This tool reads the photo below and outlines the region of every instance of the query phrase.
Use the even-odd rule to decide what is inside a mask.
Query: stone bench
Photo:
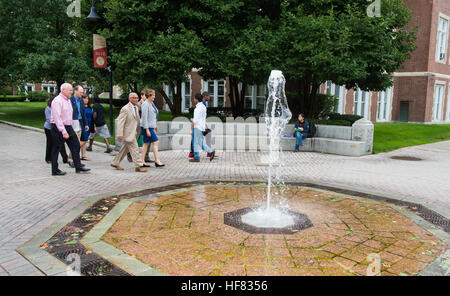
[[[346,126],[316,125],[316,137],[305,139],[301,151],[317,152],[350,156],[360,156],[372,153],[373,133],[373,124],[369,121],[362,119],[350,127]],[[217,150],[238,151],[268,151],[270,140],[267,134],[267,130],[264,123],[231,122],[223,123],[217,120],[207,122],[207,125],[212,131],[206,138],[206,143]],[[190,150],[191,128],[191,124],[186,118],[182,118],[172,122],[159,122],[158,125],[159,150]],[[293,135],[294,124],[286,125],[280,144],[283,151],[294,151],[296,138],[292,137],[285,137],[284,135]]]

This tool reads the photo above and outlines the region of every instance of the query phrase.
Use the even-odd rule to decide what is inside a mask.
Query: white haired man
[[[144,165],[139,154],[139,149],[137,141],[140,135],[140,125],[139,108],[140,104],[138,95],[135,93],[129,93],[129,103],[122,108],[117,119],[117,125],[116,134],[119,142],[124,142],[119,152],[112,161],[110,165],[117,170],[124,170],[119,164],[127,154],[129,151],[135,166],[135,172],[145,172],[148,170],[142,166]]]
[[[51,111],[51,133],[54,144],[51,155],[52,161],[52,175],[57,176],[61,176],[67,174],[58,168],[58,154],[66,142],[72,155],[76,172],[77,173],[87,172],[91,170],[83,167],[80,160],[80,144],[77,135],[72,127],[73,121],[72,117],[73,113],[72,105],[70,101],[70,98],[73,92],[72,84],[64,83],[61,87],[59,95],[52,100]]]

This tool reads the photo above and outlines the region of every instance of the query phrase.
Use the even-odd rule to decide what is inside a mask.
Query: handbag
[[[207,134],[211,132],[211,129],[207,128],[206,127],[205,131],[202,132],[205,137]]]

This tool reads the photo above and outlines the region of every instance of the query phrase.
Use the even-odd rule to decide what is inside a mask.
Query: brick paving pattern
[[[133,203],[103,237],[104,241],[166,274],[199,276],[210,275],[240,276],[289,275],[367,275],[367,270],[372,262],[369,254],[381,254],[380,270],[383,275],[416,275],[445,251],[446,245],[433,235],[388,206],[378,203],[368,203],[303,188],[286,189],[282,194],[288,201],[291,210],[306,214],[314,224],[312,228],[290,235],[273,235],[251,234],[224,224],[223,215],[229,211],[255,205],[264,205],[265,188],[200,186],[196,189],[167,195]]]
[[[211,162],[203,157],[201,163],[188,163],[186,151],[165,151],[160,153],[161,160],[167,165],[163,168],[152,168],[146,173],[135,173],[131,164],[125,160],[122,164],[125,170],[121,172],[113,170],[108,166],[113,156],[103,153],[104,148],[96,147],[87,155],[93,160],[84,162],[93,171],[88,175],[75,174],[74,170],[60,162],[60,168],[69,173],[63,177],[51,177],[50,165],[44,162],[45,144],[45,134],[0,124],[0,158],[1,162],[0,183],[0,275],[35,275],[41,273],[14,250],[66,214],[88,197],[106,193],[114,192],[167,182],[186,180],[233,180],[266,181],[267,167],[260,165],[264,153],[228,152],[218,152],[219,158]],[[321,183],[355,189],[367,190],[419,203],[431,208],[448,217],[450,212],[449,194],[450,190],[450,141],[402,149],[393,152],[356,158],[315,153],[285,153],[286,166],[283,172],[287,181]],[[412,162],[389,159],[394,155],[419,157],[424,161]]]

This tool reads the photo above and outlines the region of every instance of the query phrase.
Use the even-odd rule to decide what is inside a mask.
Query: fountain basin
[[[270,208],[268,217],[264,208],[247,207],[224,214],[224,224],[228,225],[246,232],[253,234],[294,234],[313,226],[313,224],[309,218],[304,214],[288,210],[281,210],[274,208]]]

